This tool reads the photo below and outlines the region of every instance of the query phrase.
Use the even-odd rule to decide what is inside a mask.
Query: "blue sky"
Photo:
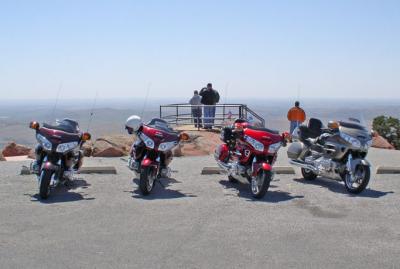
[[[300,98],[400,98],[400,1],[180,1],[0,1],[0,98],[54,98],[61,82],[62,86],[60,98],[93,98],[96,92],[103,98],[144,97],[150,84],[149,96],[157,97],[190,96],[193,90],[200,88],[210,81],[224,95],[235,97],[293,98],[300,92]]]

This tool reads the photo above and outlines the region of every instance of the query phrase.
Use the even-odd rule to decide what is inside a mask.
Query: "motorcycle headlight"
[[[268,150],[269,153],[276,153],[278,151],[282,144],[283,143],[279,142],[277,143],[276,143],[269,145]]]
[[[340,134],[341,138],[342,138],[349,143],[354,147],[360,148],[361,146],[361,142],[357,139],[351,136],[341,132]]]
[[[147,147],[151,149],[154,149],[154,141],[143,133],[141,133],[140,138],[142,139],[146,146]]]
[[[160,144],[158,148],[159,151],[166,151],[170,150],[175,147],[178,143],[177,141],[174,141],[170,142],[165,142]]]
[[[63,143],[58,145],[56,149],[56,152],[63,153],[75,148],[76,147],[78,146],[78,142],[71,142],[67,143]]]
[[[52,149],[52,144],[47,138],[40,134],[37,134],[36,137],[38,141],[43,147],[46,150],[51,151]]]
[[[260,142],[256,140],[251,137],[246,135],[244,138],[246,142],[247,142],[251,145],[258,151],[259,151],[263,152],[264,150],[264,145]]]

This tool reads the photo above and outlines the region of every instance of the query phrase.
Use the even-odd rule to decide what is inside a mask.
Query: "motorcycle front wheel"
[[[142,169],[140,173],[139,188],[142,194],[145,195],[149,195],[152,190],[153,189],[156,178],[156,174],[155,169],[154,167],[146,167]]]
[[[49,170],[42,170],[42,171],[39,178],[39,195],[41,199],[47,199],[50,193],[50,183],[54,172]]]
[[[370,167],[366,165],[357,165],[355,169],[353,179],[348,172],[344,176],[344,180],[345,186],[348,192],[355,194],[361,193],[367,186],[369,182],[370,178]]]
[[[254,198],[259,199],[263,198],[267,192],[269,188],[272,177],[272,173],[269,171],[265,171],[261,170],[257,175],[257,176],[251,178],[251,183],[250,181],[252,195]]]

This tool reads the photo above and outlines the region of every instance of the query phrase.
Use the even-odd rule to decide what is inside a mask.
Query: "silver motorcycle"
[[[301,167],[301,171],[305,180],[313,180],[320,176],[332,179],[343,180],[346,188],[348,192],[356,194],[362,192],[368,184],[370,179],[370,163],[365,159],[372,142],[372,136],[370,131],[358,120],[353,118],[343,121],[330,121],[326,128],[319,119],[311,118],[307,126],[301,125],[294,130],[292,136],[293,143],[289,147],[287,153],[291,164]]]

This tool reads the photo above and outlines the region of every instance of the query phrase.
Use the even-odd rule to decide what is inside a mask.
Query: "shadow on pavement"
[[[132,182],[136,185],[134,190],[132,191],[127,191],[131,193],[133,198],[148,200],[165,199],[175,199],[187,197],[197,197],[196,195],[183,193],[181,191],[177,190],[168,189],[168,188],[171,184],[180,183],[180,182],[173,178],[163,178],[159,179],[159,183],[157,180],[154,187],[150,194],[145,196],[141,194],[141,193],[138,187],[139,183],[139,179],[135,178]]]
[[[88,198],[83,194],[75,192],[70,191],[79,188],[86,189],[89,185],[85,180],[81,179],[75,179],[66,186],[62,185],[56,187],[51,189],[50,196],[44,200],[40,198],[38,193],[34,194],[35,195],[25,194],[26,195],[32,197],[31,201],[36,202],[44,203],[45,204],[60,203],[77,201],[84,200],[93,200],[96,198]]]
[[[265,196],[261,199],[256,199],[252,196],[249,184],[236,183],[232,183],[227,180],[221,180],[218,182],[222,185],[227,189],[234,189],[238,191],[238,192],[237,196],[241,197],[246,198],[249,200],[259,202],[264,202],[275,203],[287,201],[294,199],[304,198],[304,196],[294,196],[289,193],[290,192],[278,191],[271,191],[271,188],[276,188],[276,186],[275,185],[271,185],[268,191]]]
[[[364,197],[371,198],[379,198],[388,194],[390,194],[394,193],[393,191],[385,192],[374,190],[367,187],[364,191],[359,194],[352,194],[348,192],[347,191],[344,185],[344,184],[339,181],[325,178],[321,177],[316,178],[318,179],[312,180],[306,180],[302,178],[298,178],[292,179],[295,181],[302,184],[319,186],[321,187],[328,188],[330,191],[343,194],[350,196]]]

